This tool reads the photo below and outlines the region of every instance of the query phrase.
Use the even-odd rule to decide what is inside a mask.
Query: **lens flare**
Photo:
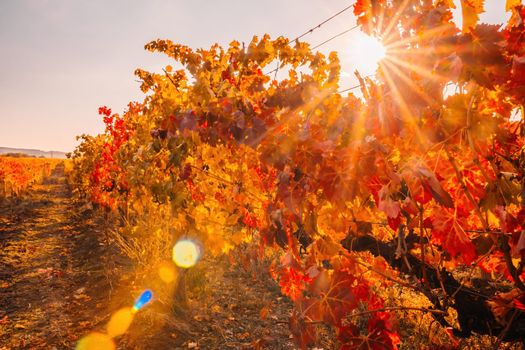
[[[177,276],[177,272],[175,268],[171,262],[167,263],[162,263],[159,268],[158,272],[160,278],[163,282],[168,284],[174,282]]]
[[[89,334],[81,339],[80,339],[75,348],[75,350],[115,350],[116,348],[114,341],[112,340],[110,336],[105,334],[95,332]]]
[[[130,326],[134,316],[134,310],[130,307],[120,308],[116,313],[115,312],[112,316],[110,320],[107,325],[107,332],[110,337],[115,337],[124,334]]]
[[[133,309],[134,312],[136,312],[144,306],[151,301],[153,295],[151,291],[152,290],[145,290],[136,301],[132,309]]]
[[[177,266],[184,268],[189,268],[195,265],[200,258],[200,254],[199,249],[195,243],[189,240],[181,240],[176,243],[173,249],[173,260]]]

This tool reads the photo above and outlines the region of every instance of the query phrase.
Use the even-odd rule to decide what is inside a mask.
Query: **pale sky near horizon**
[[[71,151],[77,143],[74,137],[82,133],[95,134],[103,131],[103,123],[97,112],[99,106],[105,105],[121,113],[129,101],[141,101],[144,97],[133,73],[137,67],[158,72],[170,61],[161,55],[148,53],[143,48],[144,44],[157,38],[165,38],[188,45],[194,48],[207,47],[216,42],[225,45],[234,40],[249,42],[252,36],[268,33],[273,37],[283,35],[293,38],[354,2],[341,0],[224,0],[220,1],[192,0],[149,0],[104,0],[0,0],[0,114],[0,146],[49,150]],[[343,72],[342,89],[356,84],[352,76],[356,63],[352,56],[360,53],[352,52],[352,43],[362,35],[359,31],[353,31],[320,48],[321,52],[339,51]],[[355,18],[350,10],[303,39],[315,45],[355,24]],[[486,11],[480,20],[487,23],[503,23],[505,19],[505,0],[486,0]]]

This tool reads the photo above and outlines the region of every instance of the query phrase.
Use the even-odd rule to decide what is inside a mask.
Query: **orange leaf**
[[[479,19],[479,14],[484,11],[484,0],[461,0],[462,14],[463,22],[462,31],[467,33],[470,29],[475,27]]]
[[[506,10],[507,12],[512,10],[515,7],[521,5],[521,0],[507,0],[506,3]]]
[[[269,308],[270,307],[267,306],[263,307],[260,311],[260,318],[261,320],[265,320],[267,317],[269,313]]]

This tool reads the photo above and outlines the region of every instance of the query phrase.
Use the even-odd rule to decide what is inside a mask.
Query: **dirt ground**
[[[107,248],[98,241],[102,233],[100,225],[87,213],[79,211],[66,185],[62,167],[58,167],[44,184],[35,186],[21,198],[5,200],[0,205],[0,349],[71,349],[80,335],[99,322],[105,317],[110,282],[107,273]]]
[[[103,331],[112,314],[123,306],[132,304],[141,286],[133,274],[133,267],[106,238],[105,231],[107,227],[100,215],[73,198],[64,177],[63,168],[59,166],[45,183],[33,186],[22,198],[3,200],[0,204],[0,350],[21,349],[72,349],[81,337],[92,331]],[[127,333],[115,339],[118,349],[294,349],[287,322],[292,307],[290,301],[280,295],[278,287],[268,276],[257,276],[231,264],[227,259],[201,261],[198,268],[202,273],[196,284],[188,286],[189,310],[182,314],[174,314],[161,299],[155,301],[137,315]]]

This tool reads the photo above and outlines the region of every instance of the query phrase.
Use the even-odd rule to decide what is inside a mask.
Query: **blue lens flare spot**
[[[152,290],[146,290],[144,291],[143,291],[139,298],[136,301],[133,307],[134,310],[137,311],[151,301],[153,295],[151,291]]]

